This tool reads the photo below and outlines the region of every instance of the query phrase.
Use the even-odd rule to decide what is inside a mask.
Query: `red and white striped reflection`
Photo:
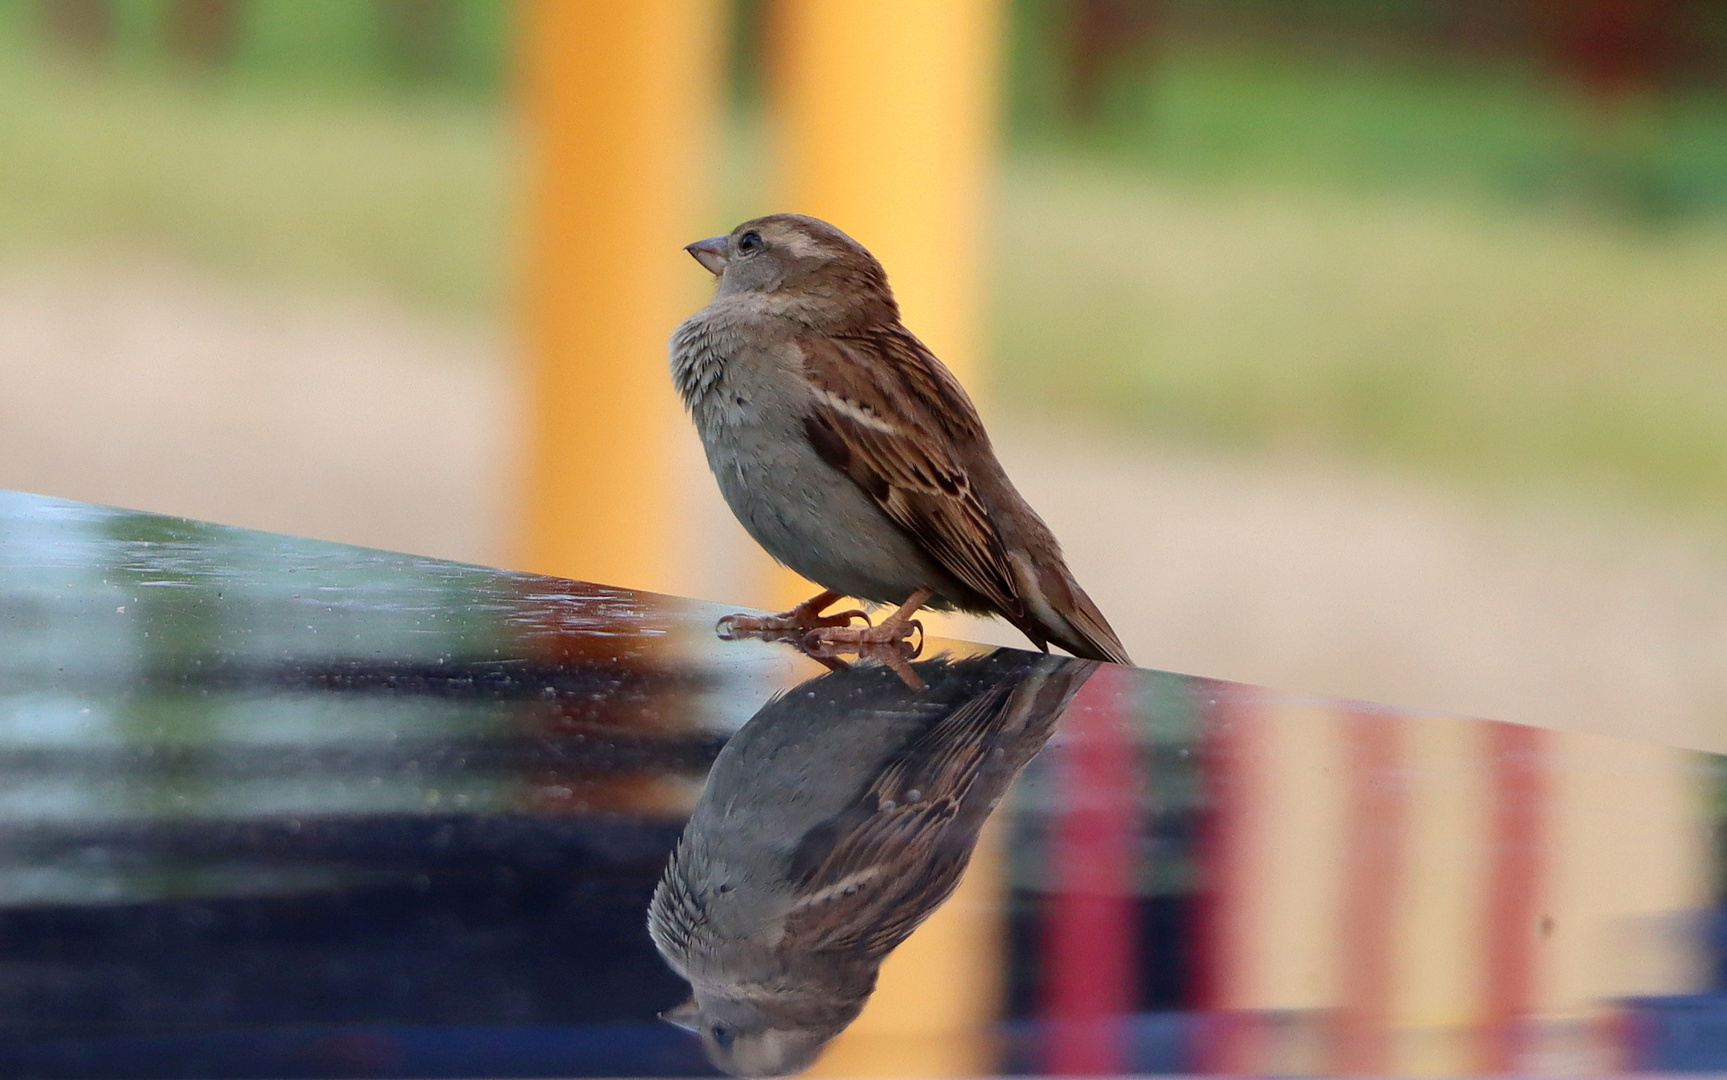
[[[1139,802],[1137,744],[1124,704],[1124,671],[1101,665],[1069,706],[1056,772],[1061,796],[1050,842],[1052,893],[1046,906],[1044,1012],[1047,1022],[1044,1069],[1057,1075],[1116,1075],[1129,1071],[1125,1022],[1136,1006],[1136,892],[1133,881]]]
[[[1627,998],[1684,994],[1709,985],[1709,951],[1696,939],[1697,915],[1715,905],[1712,774],[1692,752],[1601,737],[1478,721],[1416,716],[1347,703],[1278,699],[1252,688],[1210,683],[1197,747],[1202,816],[1189,853],[1196,877],[1184,939],[1189,1013],[1168,1020],[1182,1033],[1183,1067],[1197,1072],[1304,1074],[1579,1074],[1631,1067],[1639,1061],[1622,1020]],[[1072,707],[1056,770],[1060,791],[1049,851],[1054,894],[1044,907],[1044,1068],[1051,1073],[1090,1075],[1164,1069],[1133,1048],[1138,960],[1135,882],[1142,879],[1148,767],[1117,693],[1095,682]]]

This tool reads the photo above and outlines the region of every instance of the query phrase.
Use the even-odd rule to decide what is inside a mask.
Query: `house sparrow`
[[[817,651],[896,644],[918,626],[911,617],[922,606],[1001,615],[1044,650],[1053,642],[1079,658],[1131,663],[1116,634],[1067,569],[1056,539],[1008,481],[970,399],[946,367],[903,326],[883,268],[869,252],[834,226],[803,215],[777,214],[745,222],[730,234],[689,244],[686,249],[719,279],[714,300],[677,329],[670,344],[673,379],[694,421],[723,495],[743,526],[776,559],[826,591],[777,617],[731,616],[721,622],[721,633],[797,633]],[[822,613],[843,595],[899,606],[880,626],[852,626],[860,612]]]
[[[929,688],[915,692],[884,668],[849,668],[802,683],[762,708],[723,748],[651,901],[649,935],[670,966],[692,984],[692,998],[663,1017],[698,1034],[712,1063],[735,1076],[776,1076],[801,1071],[858,1015],[872,992],[881,962],[956,888],[985,821],[1020,771],[1040,749],[1095,664],[1002,649],[986,656],[915,664]]]

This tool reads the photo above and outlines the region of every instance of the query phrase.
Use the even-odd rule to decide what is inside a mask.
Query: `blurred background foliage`
[[[1135,436],[1249,453],[1327,455],[1387,464],[1479,488],[1540,485],[1727,529],[1727,183],[1727,5],[1711,0],[1016,0],[1009,6],[1003,160],[992,271],[992,397],[1001,406],[1106,421]],[[141,245],[300,288],[377,291],[478,321],[508,320],[516,233],[509,4],[492,0],[0,0],[0,261],[70,246]],[[737,6],[728,206],[768,151],[758,120],[772,68],[772,3]]]
[[[306,0],[0,0],[0,254],[75,244],[143,243],[217,266],[302,285],[379,286],[413,301],[490,315],[499,310],[507,273],[512,155],[507,101],[508,7],[488,0],[445,3]]]

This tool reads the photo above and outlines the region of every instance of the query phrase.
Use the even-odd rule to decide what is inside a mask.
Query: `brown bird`
[[[986,656],[918,663],[920,690],[912,691],[882,668],[854,668],[806,681],[765,705],[722,749],[648,907],[648,933],[668,964],[691,983],[691,999],[663,1016],[699,1036],[712,1064],[738,1076],[781,1076],[802,1070],[859,1014],[875,987],[879,966],[957,887],[985,823],[1017,776],[1051,736],[1068,705],[1097,667],[1093,663],[1002,649]]]
[[[721,633],[797,633],[818,650],[896,646],[918,624],[911,618],[921,606],[1002,616],[1044,650],[1052,643],[1081,658],[1131,663],[1115,632],[1069,572],[1053,534],[1007,479],[969,396],[945,366],[903,325],[883,267],[863,246],[823,220],[778,213],[742,223],[732,233],[689,244],[686,249],[719,279],[713,301],[678,328],[670,345],[673,379],[694,421],[722,493],[743,526],[775,559],[827,590],[779,616],[722,619]],[[844,595],[899,606],[878,626],[851,626],[861,612],[822,613]]]

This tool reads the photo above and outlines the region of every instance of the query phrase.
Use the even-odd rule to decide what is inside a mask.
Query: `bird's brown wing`
[[[990,452],[982,425],[969,398],[946,368],[911,334],[898,327],[856,336],[810,335],[799,342],[816,400],[805,420],[806,435],[823,459],[849,476],[945,570],[1011,620],[1022,621],[1026,610],[1017,593],[1002,539],[980,499],[964,463],[967,456]]]
[[[882,770],[858,800],[832,820],[806,834],[793,857],[792,873],[800,900],[787,919],[782,948],[791,951],[857,950],[877,959],[893,949],[953,892],[968,862],[982,818],[966,800],[991,757],[1011,686],[1000,682],[943,717]]]

